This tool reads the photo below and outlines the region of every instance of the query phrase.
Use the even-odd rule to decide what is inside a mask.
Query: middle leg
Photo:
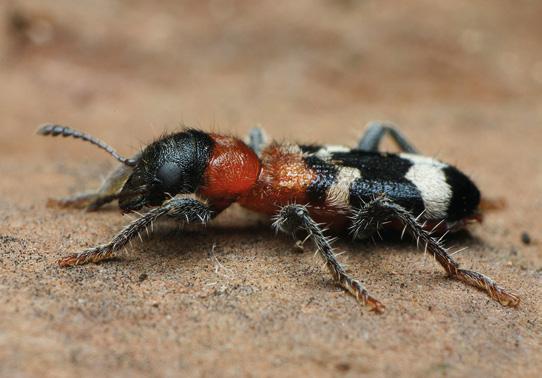
[[[369,294],[360,281],[353,278],[347,273],[342,265],[337,260],[332,248],[330,238],[325,237],[322,229],[311,217],[305,205],[291,204],[283,207],[275,217],[273,225],[277,231],[281,231],[293,234],[298,230],[304,231],[317,247],[317,251],[324,261],[326,266],[333,277],[339,285],[350,293],[360,302],[371,307],[371,311],[382,312],[385,306]]]

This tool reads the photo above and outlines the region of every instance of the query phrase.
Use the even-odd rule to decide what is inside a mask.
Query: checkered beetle
[[[207,223],[233,203],[270,216],[276,230],[295,235],[300,231],[313,241],[327,268],[337,283],[361,302],[377,312],[383,311],[384,305],[369,294],[360,281],[350,276],[337,259],[331,244],[332,239],[325,235],[328,229],[348,232],[354,238],[370,237],[384,227],[399,227],[434,257],[450,277],[482,290],[502,305],[516,307],[521,299],[483,274],[460,268],[441,242],[446,233],[459,229],[479,219],[480,192],[473,182],[455,167],[419,154],[409,141],[392,124],[372,122],[355,148],[327,145],[301,145],[290,143],[267,142],[261,129],[252,129],[247,144],[234,137],[190,129],[164,136],[144,148],[129,159],[122,157],[107,144],[89,135],[64,126],[49,124],[42,126],[37,132],[42,135],[73,137],[90,142],[105,150],[122,163],[105,181],[97,191],[58,200],[57,204],[94,210],[116,199],[122,212],[135,212],[145,207],[152,208],[126,226],[109,242],[60,259],[59,264],[63,267],[101,261],[110,257],[159,218],[168,217],[184,223]],[[403,152],[396,154],[379,152],[379,144],[387,133]],[[187,198],[186,194],[193,194],[196,198]]]

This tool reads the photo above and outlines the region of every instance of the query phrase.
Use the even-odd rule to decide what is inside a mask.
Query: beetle
[[[343,146],[269,142],[261,129],[252,129],[246,143],[236,137],[187,129],[160,137],[130,158],[122,157],[106,143],[88,134],[58,124],[46,124],[39,128],[38,134],[79,138],[105,150],[121,163],[107,178],[97,191],[77,195],[51,202],[64,207],[84,207],[93,211],[116,199],[123,213],[135,212],[140,216],[127,225],[108,242],[62,258],[57,262],[63,267],[101,261],[112,257],[132,239],[163,216],[184,223],[207,223],[234,203],[269,216],[275,230],[296,235],[300,231],[315,244],[318,253],[336,282],[360,302],[376,312],[382,312],[385,306],[370,294],[360,281],[350,276],[337,258],[327,231],[348,233],[355,239],[370,237],[385,227],[402,227],[401,238],[406,231],[436,259],[450,277],[482,290],[504,306],[516,307],[521,299],[483,274],[460,268],[443,243],[444,236],[480,219],[480,192],[470,178],[453,166],[421,154],[392,123],[371,122],[355,148]],[[380,141],[388,134],[401,150],[398,154],[379,151]],[[143,214],[137,212],[143,208],[151,208]]]

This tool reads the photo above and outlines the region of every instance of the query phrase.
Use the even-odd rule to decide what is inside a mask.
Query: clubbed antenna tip
[[[136,160],[125,158],[118,154],[113,148],[103,141],[89,134],[73,129],[69,127],[56,124],[44,124],[38,128],[37,133],[38,135],[51,136],[55,137],[60,135],[64,137],[70,137],[89,142],[106,151],[120,162],[128,166],[135,166],[137,162]]]

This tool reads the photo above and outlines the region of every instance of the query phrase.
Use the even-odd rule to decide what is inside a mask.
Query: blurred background
[[[241,133],[259,123],[275,136],[299,139],[318,139],[322,141],[350,143],[360,134],[365,123],[373,119],[390,119],[413,131],[413,140],[432,140],[449,129],[460,135],[465,128],[488,127],[503,107],[532,111],[532,121],[541,115],[536,105],[542,93],[542,27],[539,21],[542,10],[540,1],[414,1],[404,2],[333,0],[283,2],[269,1],[127,1],[117,0],[75,1],[65,0],[47,1],[3,0],[0,6],[2,27],[0,57],[2,148],[25,149],[24,144],[13,144],[23,130],[27,136],[42,122],[53,121],[92,131],[122,148],[148,140],[166,129],[175,129],[181,124]]]
[[[118,372],[146,374],[168,368],[212,375],[230,340],[236,341],[227,357],[239,364],[237,370],[227,366],[232,375],[259,367],[276,373],[364,373],[429,376],[477,372],[490,376],[509,373],[521,376],[538,371],[533,355],[540,351],[540,325],[533,320],[539,308],[541,256],[539,251],[542,180],[542,2],[537,0],[414,0],[410,1],[332,0],[261,1],[19,0],[0,0],[0,245],[7,257],[0,273],[0,287],[11,304],[0,306],[0,361],[8,375],[25,372],[31,375],[50,369],[52,375],[95,371],[96,366]],[[367,121],[388,119],[396,123],[421,151],[457,165],[475,179],[487,197],[505,199],[508,208],[490,216],[474,235],[484,242],[462,256],[519,291],[525,303],[522,311],[510,313],[486,303],[485,295],[469,292],[484,308],[462,303],[464,288],[440,279],[431,267],[420,285],[442,290],[427,298],[413,282],[406,291],[397,291],[400,279],[390,282],[390,270],[415,281],[403,251],[394,256],[393,248],[354,258],[351,266],[393,308],[387,318],[360,317],[354,303],[341,293],[329,299],[330,281],[321,279],[319,297],[305,304],[320,271],[308,252],[306,266],[316,267],[301,278],[289,264],[293,256],[266,234],[218,233],[211,238],[231,250],[224,264],[247,275],[250,267],[266,286],[251,297],[228,297],[225,311],[219,295],[195,301],[192,293],[210,290],[206,280],[217,280],[204,253],[139,254],[134,261],[70,271],[53,269],[57,256],[106,239],[127,220],[109,212],[89,214],[45,210],[46,197],[56,197],[95,186],[115,162],[101,151],[76,141],[44,139],[34,135],[37,126],[46,122],[62,123],[98,136],[127,156],[165,131],[187,126],[241,135],[258,124],[279,140],[355,145]],[[150,277],[167,277],[176,294],[157,296],[165,282],[148,280],[149,291],[139,292],[138,273],[147,269]],[[99,290],[73,293],[82,276]],[[421,300],[430,310],[444,304],[436,313],[420,315],[420,308],[409,304]],[[195,236],[189,244],[211,249],[207,236]],[[184,287],[187,268],[196,286]],[[423,347],[435,352],[429,358],[418,358]],[[198,334],[202,318],[212,328]],[[176,240],[157,246],[175,250]],[[530,234],[529,244],[519,241],[523,232]],[[292,307],[301,309],[306,318],[291,313]],[[149,297],[161,305],[150,308]],[[187,325],[181,332],[171,323]]]

